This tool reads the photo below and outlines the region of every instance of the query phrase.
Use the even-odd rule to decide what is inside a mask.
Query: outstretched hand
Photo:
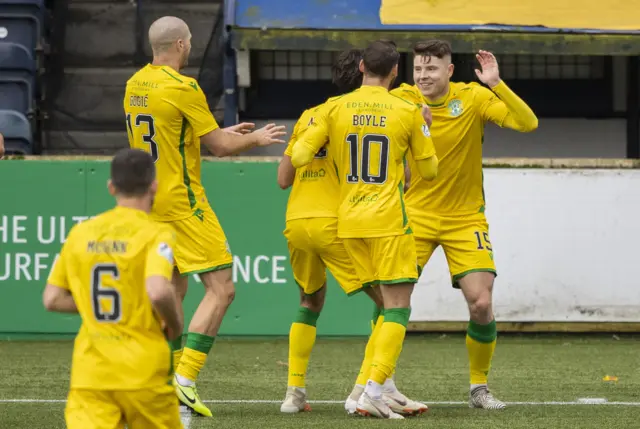
[[[241,135],[250,133],[255,128],[255,124],[253,123],[244,122],[238,124],[223,128],[223,131],[236,135]]]
[[[476,56],[482,70],[476,69],[474,70],[479,80],[483,83],[492,88],[499,84],[500,80],[498,63],[495,57],[491,52],[480,50]]]
[[[253,132],[256,136],[257,146],[267,146],[273,144],[285,144],[286,141],[278,138],[286,135],[285,129],[285,125],[277,126],[271,123]]]

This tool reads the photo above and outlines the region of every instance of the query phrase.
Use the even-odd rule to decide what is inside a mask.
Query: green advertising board
[[[0,163],[0,282],[0,334],[74,334],[80,326],[80,317],[49,313],[44,310],[41,296],[48,274],[66,236],[73,225],[112,207],[115,202],[105,189],[109,171],[109,161],[52,161],[13,160]],[[286,335],[299,306],[299,291],[292,278],[286,242],[282,234],[288,193],[276,185],[277,164],[273,162],[228,162],[202,162],[202,179],[209,198],[226,233],[234,259],[233,275],[236,287],[236,297],[221,327],[220,335]],[[348,297],[344,295],[333,278],[329,276],[327,302],[318,323],[318,335],[368,335],[372,304],[364,294]],[[188,322],[203,294],[202,284],[192,276],[185,304],[185,317]]]

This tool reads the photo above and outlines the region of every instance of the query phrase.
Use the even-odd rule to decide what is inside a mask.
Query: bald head
[[[149,29],[149,39],[154,55],[158,55],[169,51],[178,41],[182,41],[187,44],[191,36],[188,25],[181,19],[173,16],[164,16],[153,22]]]

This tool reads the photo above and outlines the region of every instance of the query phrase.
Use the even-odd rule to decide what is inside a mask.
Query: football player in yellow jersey
[[[67,427],[71,429],[124,428],[125,423],[130,429],[162,428],[171,429],[182,427],[178,405],[172,385],[172,355],[167,339],[172,340],[181,334],[183,326],[182,307],[171,281],[173,269],[173,249],[175,245],[175,234],[169,225],[155,223],[149,216],[157,186],[153,161],[150,155],[140,150],[124,149],[116,154],[111,164],[111,178],[107,188],[117,201],[116,207],[72,228],[54,265],[43,294],[44,307],[50,311],[81,314],[82,324],[75,340],[72,362],[70,388],[65,413]]]
[[[150,151],[158,169],[159,185],[155,204],[151,214],[154,219],[171,225],[177,233],[175,284],[181,299],[186,293],[189,275],[198,274],[205,288],[205,294],[190,323],[184,348],[180,337],[172,343],[176,367],[175,388],[180,401],[201,415],[212,416],[211,411],[201,402],[195,386],[196,379],[205,362],[226,311],[233,299],[235,291],[232,279],[232,256],[223,230],[207,199],[200,177],[201,142],[216,156],[233,155],[254,147],[286,142],[278,138],[285,134],[283,128],[272,124],[248,134],[234,134],[220,129],[209,109],[205,96],[195,80],[178,72],[186,65],[189,54],[191,34],[185,22],[175,17],[163,17],[154,22],[149,28],[149,38],[154,56],[153,61],[133,75],[127,83],[124,104],[130,146]]]
[[[381,324],[384,316],[380,315],[382,306],[382,299],[377,288],[363,287],[340,238],[337,237],[337,221],[339,197],[339,184],[335,163],[328,144],[318,152],[311,163],[297,170],[291,164],[292,149],[296,141],[302,137],[323,105],[321,105],[304,111],[294,128],[290,142],[286,149],[278,169],[278,183],[283,190],[292,187],[287,208],[285,234],[287,238],[294,278],[300,289],[300,307],[289,334],[289,366],[288,385],[285,399],[280,412],[293,413],[310,410],[307,400],[305,379],[311,353],[316,340],[316,323],[324,305],[326,292],[326,269],[329,269],[345,292],[351,295],[363,290],[376,303],[372,325]],[[363,76],[359,69],[362,53],[360,49],[351,49],[340,54],[332,69],[333,82],[342,93],[352,92],[361,85]],[[388,378],[383,385],[383,397],[391,409],[401,414],[413,415],[428,411],[427,406],[407,398],[396,388],[393,378]],[[346,410],[351,414],[355,413],[357,401],[362,393],[367,379],[366,375],[372,359],[375,337],[371,335],[365,351],[365,358],[353,393],[345,403]]]
[[[482,148],[485,124],[490,121],[502,127],[524,132],[531,132],[537,128],[538,121],[532,110],[500,79],[497,61],[491,53],[481,50],[476,56],[481,67],[476,73],[479,80],[491,89],[486,88],[476,83],[450,82],[454,67],[451,63],[451,48],[449,42],[434,40],[416,44],[414,48],[414,87],[404,84],[391,92],[412,102],[429,105],[433,118],[431,132],[440,163],[438,178],[429,185],[414,179],[407,192],[406,205],[416,242],[419,264],[423,268],[438,245],[442,246],[448,262],[453,286],[461,289],[468,304],[470,315],[466,340],[470,365],[470,407],[487,409],[502,409],[506,405],[494,397],[487,388],[488,375],[495,346],[497,334],[492,305],[492,291],[496,270],[493,259],[493,248],[489,238],[483,187]],[[415,172],[416,164],[411,160],[411,167]]]
[[[357,413],[383,418],[402,419],[401,415],[392,411],[382,396],[383,384],[393,372],[402,347],[410,312],[410,297],[418,276],[415,244],[404,207],[403,183],[404,179],[404,158],[409,148],[417,164],[419,176],[430,181],[437,173],[437,156],[420,108],[389,93],[388,89],[397,75],[399,54],[393,44],[382,41],[372,42],[364,51],[361,66],[364,75],[362,88],[327,102],[321,113],[293,148],[291,159],[293,167],[299,168],[312,162],[319,150],[329,141],[329,151],[336,161],[340,190],[337,236],[342,239],[363,286],[379,286],[384,305],[384,320],[377,334],[373,359],[365,389],[357,403]]]

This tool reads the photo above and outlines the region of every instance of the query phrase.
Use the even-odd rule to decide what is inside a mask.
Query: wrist
[[[486,82],[489,87],[492,90],[498,86],[502,83],[502,80],[499,78]]]

